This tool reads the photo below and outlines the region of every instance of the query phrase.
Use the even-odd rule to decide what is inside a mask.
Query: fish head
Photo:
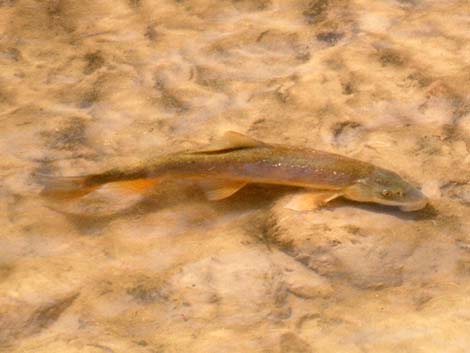
[[[415,211],[425,207],[428,202],[427,197],[419,190],[395,173],[381,168],[376,168],[369,176],[360,179],[354,184],[346,189],[344,196],[349,199],[364,202],[371,202],[386,205],[399,207],[403,211]]]

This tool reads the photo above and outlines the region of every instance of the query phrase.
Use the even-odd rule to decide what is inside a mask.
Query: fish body
[[[142,166],[128,170],[112,170],[103,174],[92,176],[88,179],[90,183],[103,183],[124,180],[145,178],[202,179],[221,179],[254,183],[278,184],[325,189],[340,189],[350,185],[358,179],[367,175],[374,168],[370,164],[328,153],[310,150],[277,146],[258,146],[214,153],[194,152],[182,152],[165,156],[142,163]]]
[[[294,209],[308,209],[315,208],[315,204],[327,202],[332,199],[341,196],[355,201],[368,202],[397,206],[406,211],[415,210],[426,206],[427,198],[418,190],[395,173],[369,163],[331,153],[296,147],[266,144],[237,133],[230,132],[225,135],[224,139],[214,145],[195,151],[184,151],[150,159],[129,168],[113,169],[103,173],[79,177],[56,179],[49,191],[92,190],[106,183],[149,180],[157,182],[166,179],[186,179],[215,181],[209,199],[219,199],[227,197],[249,183],[263,183],[304,187],[309,191],[292,204]],[[323,199],[313,198],[314,192],[322,191]]]

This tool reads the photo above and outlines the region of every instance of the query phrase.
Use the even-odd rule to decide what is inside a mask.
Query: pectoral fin
[[[193,153],[199,154],[208,153],[215,153],[219,152],[236,150],[241,149],[252,147],[256,147],[265,145],[264,143],[256,140],[237,132],[231,131],[227,131],[223,136],[223,137],[217,140],[213,143],[209,145],[195,151]]]
[[[214,201],[217,200],[221,200],[226,198],[232,195],[242,188],[248,183],[244,182],[221,181],[211,181],[205,182],[200,184],[208,200]]]
[[[337,191],[317,191],[319,192],[311,191],[299,193],[293,196],[290,200],[284,207],[296,211],[308,211],[317,209],[323,206],[330,201],[343,195]]]

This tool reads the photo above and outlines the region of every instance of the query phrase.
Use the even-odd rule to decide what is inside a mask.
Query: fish
[[[289,209],[300,211],[314,210],[337,198],[342,198],[358,202],[372,203],[396,207],[405,212],[414,211],[424,208],[428,203],[428,198],[417,188],[396,173],[367,162],[328,152],[301,147],[270,144],[260,141],[234,131],[228,131],[218,141],[198,149],[178,152],[145,159],[138,163],[130,166],[110,169],[101,173],[77,176],[62,176],[40,175],[41,181],[44,187],[41,193],[44,197],[71,198],[81,197],[107,184],[112,183],[135,192],[144,192],[165,180],[187,179],[200,181],[208,200],[221,200],[231,196],[248,184],[257,183],[300,187],[302,191],[295,194],[285,206]]]

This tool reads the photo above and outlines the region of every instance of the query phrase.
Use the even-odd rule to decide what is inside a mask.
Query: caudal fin
[[[68,177],[47,175],[43,174],[36,174],[40,182],[43,186],[43,190],[41,191],[41,195],[49,198],[60,199],[69,199],[81,197],[95,190],[100,185],[92,186],[87,185],[87,176],[72,176]]]
[[[103,186],[103,184],[90,183],[89,180],[90,176],[73,176],[67,177],[36,174],[44,187],[40,195],[50,198],[67,200],[84,196]],[[110,189],[116,191],[122,191],[126,190],[134,193],[143,194],[161,181],[157,179],[135,179],[133,180],[125,180],[107,183]]]

